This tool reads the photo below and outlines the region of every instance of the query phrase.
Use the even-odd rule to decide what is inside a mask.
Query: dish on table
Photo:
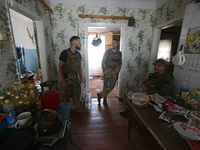
[[[151,100],[157,104],[160,104],[166,101],[166,99],[162,96],[157,93],[155,93],[152,97],[151,95]]]
[[[197,128],[191,125],[184,122],[177,122],[173,124],[174,127],[183,138],[187,140],[194,141],[199,141],[200,139],[200,130]]]
[[[136,104],[134,105],[142,107],[146,106],[149,100],[149,96],[143,93],[134,93],[133,95],[132,93],[132,98],[133,104]]]

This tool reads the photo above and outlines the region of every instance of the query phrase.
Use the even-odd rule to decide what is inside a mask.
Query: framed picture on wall
[[[198,27],[192,28],[188,30],[187,36],[185,44],[185,48],[184,53],[187,54],[200,54],[200,26]]]

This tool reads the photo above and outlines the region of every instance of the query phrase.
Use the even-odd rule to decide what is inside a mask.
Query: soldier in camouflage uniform
[[[156,72],[152,73],[154,74],[150,73],[148,78],[143,82],[143,86],[142,86],[145,90],[146,94],[152,94],[157,93],[162,96],[170,95],[172,91],[173,85],[173,76],[168,73],[167,68],[167,63],[166,61],[162,59],[159,59],[155,61],[156,62],[152,64],[156,66],[154,66],[154,71]],[[129,106],[127,102],[123,100],[124,110],[120,111],[120,114],[128,114]],[[124,99],[126,95],[124,93]]]
[[[116,81],[117,81],[119,72],[120,72],[122,64],[122,54],[119,50],[119,43],[117,39],[113,39],[112,45],[112,49],[108,49],[104,54],[102,62],[102,68],[103,72],[104,84],[103,91],[101,93],[97,93],[99,105],[102,97],[103,97],[103,104],[106,105],[107,105],[107,95],[114,89]]]
[[[62,82],[61,95],[61,101],[66,101],[68,102],[70,97],[74,98],[73,99],[73,102],[75,106],[77,112],[82,112],[82,109],[80,104],[81,86],[80,87],[82,80],[82,75],[81,58],[81,54],[76,50],[81,50],[81,45],[80,38],[77,36],[72,36],[70,40],[71,47],[68,49],[61,52],[58,63],[58,72]]]

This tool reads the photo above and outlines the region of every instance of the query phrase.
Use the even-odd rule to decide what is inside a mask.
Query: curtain
[[[158,51],[157,59],[158,59],[162,58],[168,62],[170,62],[171,56],[171,46],[172,40],[171,39],[168,39],[164,40],[160,40]]]

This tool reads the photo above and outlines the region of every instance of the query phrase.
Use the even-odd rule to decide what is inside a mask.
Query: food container
[[[133,93],[132,96],[132,100],[134,105],[139,107],[143,107],[147,106],[147,104],[149,100],[149,96],[143,93]]]
[[[189,113],[184,115],[188,120],[188,124],[192,125],[198,128],[199,130],[200,128],[200,111],[192,111]]]

